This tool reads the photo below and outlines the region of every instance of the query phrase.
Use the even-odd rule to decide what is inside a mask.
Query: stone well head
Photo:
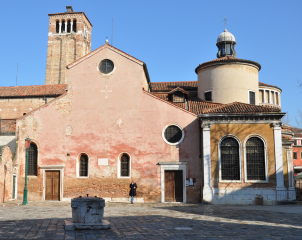
[[[88,194],[87,197],[82,197],[74,198],[71,200],[72,214],[72,219],[73,223],[101,223],[103,219],[105,203],[105,199],[97,197],[88,197]]]

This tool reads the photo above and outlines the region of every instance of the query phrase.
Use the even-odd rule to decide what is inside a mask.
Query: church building
[[[187,203],[204,202],[214,204],[255,204],[257,197],[262,196],[264,204],[276,204],[278,193],[285,193],[283,198],[288,198],[287,192],[293,188],[292,157],[284,151],[292,151],[283,141],[281,118],[286,114],[281,112],[281,89],[275,86],[259,82],[258,76],[261,66],[258,62],[237,58],[235,37],[225,29],[218,37],[216,45],[218,49],[217,59],[192,66],[198,76],[196,81],[161,82],[151,81],[146,63],[107,43],[91,52],[91,37],[92,25],[84,12],[74,12],[71,6],[67,6],[64,13],[49,14],[49,28],[45,85],[12,87],[0,87],[0,116],[1,120],[0,153],[0,202],[15,199],[22,199],[25,181],[26,153],[26,140],[29,140],[27,169],[28,175],[28,201],[54,200],[67,201],[74,197],[90,195],[102,197],[109,201],[129,201],[129,185],[133,179],[138,184],[136,202],[182,202]]]

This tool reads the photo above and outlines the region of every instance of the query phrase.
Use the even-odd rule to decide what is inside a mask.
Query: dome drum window
[[[108,74],[112,72],[114,68],[114,65],[112,61],[108,59],[105,59],[101,61],[100,66],[100,68],[99,66],[101,72],[104,74]]]
[[[170,145],[176,145],[180,143],[183,139],[184,138],[184,134],[183,130],[180,126],[176,125],[168,125],[168,126],[164,128],[163,133],[163,138],[166,143]]]

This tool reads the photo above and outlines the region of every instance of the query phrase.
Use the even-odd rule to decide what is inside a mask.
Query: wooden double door
[[[46,185],[45,196],[45,200],[60,200],[60,171],[46,171]]]
[[[165,171],[165,202],[183,202],[183,171],[181,170],[175,170],[171,171],[167,170],[169,171]]]

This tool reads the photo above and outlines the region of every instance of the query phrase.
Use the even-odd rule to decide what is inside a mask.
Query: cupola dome
[[[217,58],[220,58],[228,56],[235,57],[237,56],[237,54],[234,48],[236,44],[236,42],[235,38],[233,34],[229,32],[225,29],[218,37],[216,45],[218,48]]]

